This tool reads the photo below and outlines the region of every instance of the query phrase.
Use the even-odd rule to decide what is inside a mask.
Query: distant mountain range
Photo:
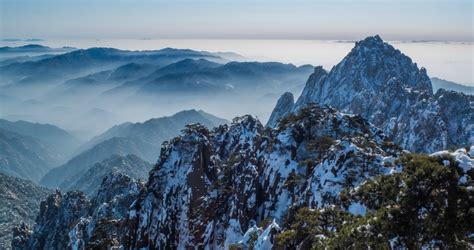
[[[48,172],[51,168],[60,164],[60,158],[57,152],[54,151],[39,140],[33,137],[12,132],[8,130],[0,129],[0,172],[13,176],[35,181],[39,181],[44,174]]]
[[[76,49],[71,47],[66,47],[54,49],[47,46],[36,44],[29,44],[27,45],[16,47],[10,47],[8,46],[0,47],[0,53],[11,52],[27,52],[38,51],[45,52],[62,49],[65,50],[69,50]]]
[[[288,90],[298,93],[303,89],[306,78],[313,70],[311,65],[297,66],[274,62],[246,62],[244,57],[230,52],[210,52],[167,48],[159,50],[141,51],[131,51],[108,48],[91,48],[89,49],[78,49],[60,54],[29,54],[0,61],[0,90],[2,94],[1,103],[5,108],[0,116],[5,118],[28,120],[56,124],[81,136],[101,133],[111,125],[131,120],[142,120],[151,116],[156,116],[155,107],[160,105],[161,109],[177,111],[192,108],[204,109],[225,117],[232,117],[236,113],[242,114],[252,112],[265,118],[270,108],[279,95]],[[109,119],[105,116],[88,119],[82,115],[94,109],[104,111],[115,116]],[[17,47],[4,50],[29,51],[28,47]],[[44,51],[49,49],[32,47],[38,51]]]
[[[197,59],[203,58],[219,62],[228,62],[228,60],[207,52],[200,52],[189,50],[183,50],[167,48],[155,51],[127,51],[109,48],[91,48],[87,49],[74,50],[70,52],[34,61],[20,61],[0,66],[0,76],[3,79],[0,85],[3,91],[13,95],[18,95],[21,91],[25,94],[38,96],[46,93],[51,87],[68,80],[86,75],[95,73],[99,71],[112,70],[123,65],[132,63],[143,64],[151,64],[157,67],[162,67],[181,60],[190,58]],[[26,48],[16,48],[16,50],[26,50]],[[13,48],[5,48],[6,52]],[[34,92],[30,90],[34,87]],[[0,50],[0,56],[3,54]]]
[[[95,137],[88,142],[82,145],[79,151],[89,149],[102,142],[115,137],[130,138],[136,138],[143,142],[160,147],[162,142],[169,139],[180,132],[187,124],[194,123],[200,123],[210,128],[223,124],[229,123],[229,121],[212,115],[201,110],[185,110],[168,117],[154,118],[141,123],[126,123],[115,126]]]
[[[56,126],[50,124],[46,124],[34,123],[23,121],[16,121],[14,122],[3,119],[0,119],[0,128],[14,132],[22,135],[31,136],[38,139],[47,146],[59,154],[58,157],[60,161],[64,161],[68,159],[71,155],[79,146],[82,142],[73,136],[68,132]]]
[[[199,64],[206,64],[207,68],[201,65],[202,70],[196,71],[189,71],[181,73],[167,74],[146,83],[138,90],[138,94],[156,96],[165,95],[170,93],[191,94],[195,94],[236,93],[267,93],[267,91],[279,91],[284,88],[301,83],[301,76],[306,75],[311,72],[313,67],[308,65],[297,67],[291,64],[248,62],[232,62],[218,67],[214,66],[210,67],[208,63],[201,60]]]
[[[6,58],[6,57],[10,58],[12,57],[19,56],[27,54],[44,54],[48,53],[53,54],[70,52],[74,50],[76,50],[77,49],[72,47],[52,48],[50,47],[37,44],[30,44],[26,45],[17,47],[11,47],[7,46],[3,47],[0,47],[0,60]]]
[[[56,166],[63,163],[72,156],[73,152],[77,149],[81,142],[64,130],[53,125],[47,124],[32,123],[24,121],[18,121],[14,122],[2,119],[0,119],[0,172],[10,175],[38,182],[43,175],[51,169]]]
[[[132,155],[121,156],[117,155],[113,155],[103,161],[90,166],[74,176],[65,179],[59,186],[60,190],[67,191],[79,190],[85,193],[88,197],[92,197],[97,194],[97,192],[104,178],[111,173],[121,173],[135,179],[146,180],[149,172],[152,168],[153,165],[139,158],[138,156]]]
[[[127,51],[110,48],[92,48],[88,49],[82,49],[76,50],[63,54],[33,62],[15,63],[1,67],[2,76],[14,76],[18,78],[32,78],[47,73],[52,75],[50,78],[68,74],[75,75],[88,69],[96,70],[100,68],[113,67],[117,67],[129,63],[148,63],[160,66],[164,66],[188,58],[205,58],[221,62],[225,62],[228,60],[207,52],[200,52],[189,50],[183,50],[167,48],[155,51]],[[23,50],[21,47],[14,50]],[[8,51],[13,48],[5,48]],[[0,56],[2,52],[0,49]]]
[[[93,164],[100,162],[115,154],[120,155],[134,154],[143,159],[149,162],[154,162],[157,160],[156,155],[159,152],[163,142],[178,134],[187,124],[194,123],[200,123],[210,128],[226,123],[227,121],[211,115],[202,111],[191,110],[179,112],[173,116],[151,119],[142,123],[126,123],[115,126],[85,144],[78,150],[80,153],[64,164],[49,171],[42,179],[40,183],[48,187],[58,187],[62,181],[70,178],[89,168]]]
[[[439,89],[443,88],[443,89],[455,91],[464,93],[470,95],[474,95],[474,86],[469,86],[460,84],[450,81],[445,80],[438,78],[434,77],[430,79],[433,87],[433,91],[435,91],[435,92]]]

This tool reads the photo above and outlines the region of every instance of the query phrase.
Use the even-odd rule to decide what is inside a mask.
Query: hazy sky
[[[162,0],[0,0],[0,34],[2,38],[167,38],[210,38],[243,39],[359,39],[368,35],[379,34],[388,40],[432,40],[473,41],[473,0],[363,0],[359,1],[341,0],[293,0],[289,1],[273,0],[203,0],[199,1],[185,0],[166,1]]]

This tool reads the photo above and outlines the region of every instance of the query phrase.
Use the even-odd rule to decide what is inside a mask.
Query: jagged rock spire
[[[271,128],[276,127],[279,120],[289,113],[293,110],[294,103],[294,99],[293,94],[289,92],[285,92],[278,100],[276,105],[268,121],[266,126]]]

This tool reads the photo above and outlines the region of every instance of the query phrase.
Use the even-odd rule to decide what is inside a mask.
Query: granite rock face
[[[287,220],[293,216],[298,208],[323,209],[337,206],[355,215],[364,214],[366,208],[359,204],[347,204],[341,196],[342,190],[355,190],[367,181],[381,175],[388,175],[399,172],[402,168],[397,160],[406,152],[390,141],[384,133],[359,115],[344,114],[332,108],[309,105],[282,119],[277,129],[264,128],[260,122],[251,116],[238,117],[229,125],[223,125],[210,130],[199,124],[188,125],[179,136],[164,144],[158,162],[150,172],[147,184],[137,182],[125,175],[114,173],[105,178],[95,197],[89,201],[82,192],[55,193],[42,203],[36,226],[32,230],[21,226],[15,230],[14,249],[60,249],[64,248],[85,249],[93,248],[156,249],[180,249],[193,248],[216,249],[241,248],[270,249],[275,242],[275,235],[283,229]],[[436,153],[442,155],[450,154],[460,165],[460,182],[471,184],[474,165],[474,147],[451,153],[447,151]]]
[[[130,216],[131,231],[126,234],[131,237],[125,242],[126,248],[180,248],[193,247],[226,248],[238,243],[244,238],[246,233],[263,220],[274,219],[275,223],[282,223],[293,206],[306,206],[320,208],[339,203],[339,191],[346,187],[353,187],[376,175],[394,171],[391,162],[398,157],[399,149],[386,140],[382,132],[371,125],[360,116],[344,115],[333,109],[310,106],[289,120],[277,130],[265,130],[258,120],[250,116],[239,117],[229,126],[221,126],[211,131],[199,125],[188,126],[183,135],[172,140],[163,149],[158,164],[151,172],[146,194],[141,196],[131,209]]]
[[[90,201],[82,191],[71,191],[64,194],[58,190],[41,202],[40,211],[34,227],[28,228],[22,225],[14,229],[14,239],[12,243],[13,249],[103,249],[103,247],[112,247],[120,245],[121,238],[124,233],[124,225],[130,206],[144,188],[144,184],[120,173],[111,173],[103,179],[102,184],[94,198]]]
[[[424,68],[419,68],[410,58],[382,40],[379,36],[373,36],[358,42],[347,56],[327,73],[320,67],[316,68],[314,73],[310,76],[302,93],[292,108],[293,112],[311,103],[331,106],[345,113],[359,114],[381,129],[393,141],[405,149],[416,152],[433,152],[449,148],[455,148],[472,144],[474,140],[474,110],[473,106],[474,96],[442,89],[433,94],[431,82]],[[284,114],[288,107],[277,106],[273,112],[277,114]],[[281,119],[284,115],[273,118],[272,125],[276,126],[274,121]]]
[[[294,100],[293,94],[289,92],[285,92],[278,100],[278,101],[268,121],[266,126],[269,127],[276,127],[277,124],[280,118],[291,112],[295,103]]]
[[[12,229],[21,224],[19,230],[25,231],[34,224],[36,215],[39,213],[41,200],[45,198],[54,191],[43,187],[42,187],[30,181],[6,175],[0,173],[0,249],[7,249],[10,247],[12,238]]]

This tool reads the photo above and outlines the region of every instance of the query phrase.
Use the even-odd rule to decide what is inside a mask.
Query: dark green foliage
[[[266,228],[271,224],[273,220],[271,218],[267,218],[262,220],[258,223],[258,227],[262,228]]]
[[[323,108],[313,103],[311,103],[306,106],[302,108],[296,113],[292,113],[282,118],[279,123],[278,130],[283,131],[284,130],[293,124],[297,123],[302,122],[310,128],[308,132],[309,132],[309,138],[312,135],[311,126],[315,125],[320,122],[322,117],[324,117],[324,112],[336,113],[335,110],[328,107]]]
[[[89,249],[111,249],[118,248],[120,244],[120,231],[123,226],[118,220],[114,220],[100,219],[93,232],[89,243],[86,248]]]
[[[185,128],[181,131],[185,136],[189,136],[193,134],[201,134],[207,136],[209,135],[209,130],[203,125],[199,123],[193,123],[185,125]]]
[[[345,190],[339,195],[346,210],[350,204],[357,202],[362,204],[369,210],[364,217],[356,217],[336,208],[320,210],[311,210],[307,208],[300,208],[293,219],[289,221],[288,230],[284,230],[276,239],[281,246],[292,248],[298,245],[311,243],[314,248],[318,249],[326,247],[337,249],[389,249],[393,247],[401,247],[409,249],[419,249],[425,246],[453,249],[466,249],[474,243],[468,236],[474,232],[474,191],[461,182],[460,178],[463,173],[457,162],[451,156],[441,156],[431,157],[426,155],[412,154],[405,154],[395,164],[403,167],[401,172],[389,175],[382,175],[375,179],[365,183],[355,190]],[[316,237],[322,234],[326,237]]]
[[[276,237],[276,243],[278,247],[284,247],[292,249],[297,245],[304,243],[305,245],[324,244],[327,237],[334,237],[334,229],[342,227],[343,223],[351,220],[352,216],[343,210],[336,208],[328,208],[320,210],[314,210],[306,207],[302,207],[295,213],[294,217],[289,219],[291,222],[288,230],[285,230]]]
[[[382,176],[361,186],[352,196],[354,200],[358,200],[374,211],[358,222],[369,226],[378,230],[373,230],[373,234],[363,234],[370,244],[378,244],[378,239],[390,239],[398,236],[396,244],[410,249],[419,248],[424,245],[435,243],[445,247],[454,248],[466,248],[467,235],[473,232],[474,224],[473,215],[471,209],[474,205],[473,192],[459,183],[459,179],[462,171],[451,157],[431,157],[424,155],[408,154],[401,157],[397,163],[403,166],[403,172],[387,176]],[[356,235],[340,234],[338,242],[342,244],[344,238],[357,238]],[[345,230],[354,232],[355,224]],[[442,161],[449,162],[449,166],[444,166]]]
[[[307,145],[307,150],[310,151],[315,151],[319,153],[321,153],[327,151],[334,143],[335,145],[335,140],[332,138],[328,136],[320,136],[322,137],[317,137],[312,140],[309,141]]]

